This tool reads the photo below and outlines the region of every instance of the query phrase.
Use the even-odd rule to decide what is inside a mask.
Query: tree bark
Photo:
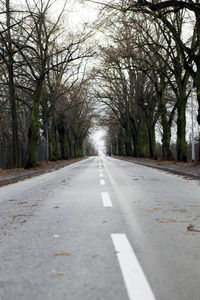
[[[13,154],[13,161],[14,167],[20,167],[21,165],[21,161],[19,144],[18,131],[18,120],[16,104],[15,86],[14,81],[14,65],[13,52],[12,41],[11,32],[10,27],[11,29],[11,22],[10,24],[11,19],[10,10],[10,1],[6,0],[6,8],[7,28],[8,49],[8,61],[7,66],[8,70],[9,86],[10,106],[11,110],[12,128],[12,134]]]
[[[61,123],[58,127],[59,136],[61,149],[61,155],[62,159],[68,159],[67,144],[67,140],[66,131],[64,127],[63,125],[62,127]]]
[[[177,145],[177,160],[180,161],[186,162],[187,160],[187,146],[185,137],[186,131],[186,102],[183,98],[181,102],[180,99],[177,106]]]
[[[38,82],[37,85],[35,92],[33,96],[33,104],[31,116],[31,122],[29,132],[29,153],[27,167],[32,167],[36,166],[38,158],[38,152],[37,154],[38,149],[39,129],[39,123],[38,125],[39,119],[39,109],[42,92],[43,82],[42,80]]]

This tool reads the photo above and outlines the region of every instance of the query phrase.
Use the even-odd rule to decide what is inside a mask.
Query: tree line
[[[8,0],[0,0],[0,61],[1,65],[0,76],[0,144],[3,148],[5,155],[6,167],[32,167],[36,165],[38,160],[38,148],[41,144],[45,144],[48,132],[48,151],[50,160],[65,159],[73,157],[83,156],[84,144],[86,151],[92,148],[88,137],[92,126],[95,114],[95,105],[93,96],[90,92],[90,82],[86,70],[88,59],[92,56],[93,48],[87,41],[92,35],[91,30],[85,28],[75,32],[66,28],[69,24],[65,24],[66,12],[66,2],[58,17],[52,16],[51,7],[53,3],[49,0],[26,0],[23,7],[17,4],[12,3]]]
[[[200,106],[200,1],[121,1],[106,1],[103,5],[100,22],[105,39],[98,51],[99,57],[99,64],[94,70],[95,94],[104,109],[101,118],[101,124],[106,126],[108,134],[107,141],[109,151],[119,155],[132,155],[138,157],[146,157],[157,158],[156,139],[156,133],[159,129],[162,146],[162,157],[168,159],[172,158],[171,148],[172,128],[176,126],[176,156],[178,161],[187,161],[188,157],[186,134],[186,113],[190,91],[190,80],[193,78],[197,101]],[[200,108],[198,108],[197,121],[200,126]]]

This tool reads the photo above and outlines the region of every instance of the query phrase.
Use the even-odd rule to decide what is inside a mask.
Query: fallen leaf
[[[199,229],[195,229],[194,226],[195,225],[190,224],[187,226],[187,230],[190,231],[196,232],[200,232],[200,230]]]
[[[54,275],[65,275],[67,273],[63,272],[53,272]]]
[[[27,222],[27,220],[24,220],[19,223],[22,224],[23,224]]]
[[[153,212],[153,210],[151,209],[149,209],[145,211],[148,213],[148,214]]]
[[[61,208],[59,206],[55,206],[54,208]]]
[[[178,222],[174,219],[171,218],[167,221],[172,222]]]
[[[71,256],[71,253],[69,252],[63,251],[61,252],[54,252],[53,255],[56,256],[64,255],[67,256]]]
[[[175,222],[177,221],[174,219],[165,219],[159,220],[161,219],[155,219],[161,223]]]
[[[181,212],[186,213],[188,211],[185,209],[175,209],[172,211],[177,212]]]

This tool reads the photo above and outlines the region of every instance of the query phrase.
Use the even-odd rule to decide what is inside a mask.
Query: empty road
[[[193,224],[195,229],[200,229],[200,188],[199,181],[185,179],[179,176],[142,166],[108,157],[92,157],[82,161],[53,172],[29,179],[0,188],[0,300],[38,300],[43,299],[54,300],[156,300],[200,300],[200,232],[193,232],[186,230],[189,224]]]

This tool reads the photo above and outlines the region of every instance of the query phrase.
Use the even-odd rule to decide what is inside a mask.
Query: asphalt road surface
[[[29,179],[0,188],[0,300],[38,300],[43,299],[54,300],[156,300],[200,300],[200,232],[187,231],[187,225],[192,224],[196,230],[200,229],[200,187],[198,181],[188,180],[176,175],[118,160],[108,157],[92,157],[54,172]]]

